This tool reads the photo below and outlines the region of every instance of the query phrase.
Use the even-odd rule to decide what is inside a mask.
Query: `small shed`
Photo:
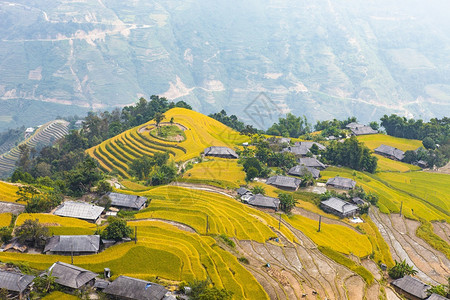
[[[113,206],[122,209],[136,210],[140,210],[144,208],[148,198],[140,196],[134,195],[122,194],[120,193],[110,192],[106,194],[111,200],[111,206]]]
[[[374,149],[374,151],[375,153],[386,157],[394,160],[401,161],[404,159],[404,151],[401,150],[387,145],[386,145],[383,144],[378,147]]]
[[[125,299],[148,300],[162,300],[168,292],[168,291],[165,287],[158,284],[143,280],[121,275],[115,280],[106,287],[103,291],[106,294],[111,295],[119,299]]]
[[[289,170],[288,173],[290,175],[302,177],[300,176],[304,176],[309,173],[313,176],[314,179],[318,179],[320,176],[320,171],[317,169],[312,167],[308,167],[304,165],[297,165]]]
[[[351,128],[351,130],[352,134],[356,136],[364,135],[377,134],[378,132],[378,131],[373,129],[369,126],[364,125],[362,126]]]
[[[354,180],[347,178],[336,176],[336,177],[328,179],[326,185],[337,189],[345,189],[347,190],[355,188],[356,184],[356,183]]]
[[[48,239],[46,245],[44,249],[44,254],[69,255],[82,255],[95,254],[99,252],[100,246],[100,235],[58,235],[52,237]]]
[[[321,170],[325,169],[326,167],[324,164],[315,158],[313,157],[302,157],[304,158],[299,158],[298,161],[299,165],[303,165]]]
[[[408,275],[401,278],[395,280],[391,282],[391,284],[397,292],[405,296],[406,298],[416,300],[420,300],[427,299],[428,295],[427,291],[432,287],[411,276]]]
[[[253,206],[265,208],[270,208],[276,210],[278,210],[280,202],[279,198],[274,198],[262,195],[263,194],[256,194],[258,195],[254,195],[248,200],[248,204],[252,205]]]
[[[366,201],[365,201],[359,197],[354,197],[353,196],[352,201],[355,205],[365,205],[367,204]]]
[[[299,187],[301,183],[301,179],[296,178],[287,176],[283,176],[277,175],[278,176],[273,176],[269,178],[266,180],[266,184],[269,184],[281,189],[289,190],[293,190],[296,191]]]
[[[351,216],[354,216],[357,212],[359,208],[355,205],[343,200],[338,198],[333,197],[321,202],[320,207],[325,211],[331,213],[340,217],[343,218]]]
[[[11,300],[14,296],[18,296],[21,300],[27,292],[33,281],[35,277],[30,275],[25,275],[21,273],[6,271],[0,270],[0,289],[5,289],[11,294]]]
[[[204,151],[204,155],[207,156],[211,156],[223,158],[235,159],[239,158],[238,154],[232,149],[227,147],[224,147],[213,146],[206,148]]]
[[[102,213],[105,208],[84,202],[72,201],[66,201],[59,206],[55,211],[54,214],[59,216],[66,217],[71,217],[80,219],[95,223],[98,219]]]
[[[246,188],[242,187],[236,190],[237,193],[241,199],[242,200],[245,202],[246,202],[250,199],[253,194],[251,191]]]
[[[56,278],[55,282],[63,286],[68,287],[74,289],[78,289],[93,285],[97,276],[97,274],[79,267],[58,261],[53,264],[48,270],[47,272],[52,274]]]

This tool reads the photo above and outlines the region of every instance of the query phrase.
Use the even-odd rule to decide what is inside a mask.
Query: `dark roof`
[[[279,199],[266,196],[259,194],[255,195],[253,195],[248,201],[249,204],[255,206],[271,208],[277,209],[279,205],[280,201]]]
[[[277,175],[279,176],[273,176],[267,179],[266,183],[275,186],[288,188],[297,189],[301,183],[301,179],[285,176],[281,176]]]
[[[364,205],[367,203],[364,200],[359,197],[354,197],[353,199],[352,197],[352,202],[357,205]]]
[[[359,135],[363,135],[374,134],[378,133],[378,131],[373,129],[369,126],[364,125],[364,126],[357,127],[351,128],[352,133],[357,136]]]
[[[360,127],[366,126],[365,125],[357,123],[358,122],[352,122],[348,124],[347,123],[346,128],[351,128],[349,129]]]
[[[338,198],[333,197],[321,202],[321,206],[322,205],[326,206],[345,215],[354,211],[358,210],[357,206],[348,202]]]
[[[101,278],[96,278],[94,285],[94,288],[101,289],[103,289],[107,287],[110,283],[108,280],[100,279]]]
[[[206,148],[204,151],[204,155],[207,156],[209,155],[214,156],[231,156],[235,158],[237,158],[239,157],[235,151],[233,149],[226,147],[211,146],[211,147]]]
[[[251,191],[246,188],[242,187],[241,187],[235,191],[241,196],[244,195],[248,193],[251,193]]]
[[[61,262],[56,262],[49,268],[48,272],[52,272],[52,276],[57,277],[55,282],[61,285],[72,288],[77,289],[83,286],[90,281],[98,275],[94,273],[76,266]]]
[[[49,251],[54,252],[91,252],[95,253],[99,251],[100,243],[100,235],[62,235],[60,236],[53,236],[49,239],[48,239],[45,247],[44,252],[45,253]]]
[[[438,294],[434,293],[426,300],[447,300],[450,298],[447,298]]]
[[[321,144],[316,142],[307,141],[303,141],[301,142],[296,142],[295,145],[298,146],[303,146],[308,148],[309,150],[313,145],[317,145],[319,149],[320,150],[325,150],[326,148],[325,146]]]
[[[394,147],[388,146],[383,144],[378,147],[374,149],[375,152],[382,155],[386,155],[394,157],[398,160],[403,160],[404,156],[404,151],[401,150]]]
[[[288,147],[283,150],[285,152],[290,152],[296,155],[305,155],[309,152],[309,148],[308,147],[303,145],[298,145],[300,146],[292,146]]]
[[[111,205],[114,206],[129,208],[136,209],[140,209],[143,207],[147,200],[147,198],[145,197],[134,195],[122,194],[120,193],[110,192],[106,195],[111,199]]]
[[[279,138],[274,138],[273,141],[278,144],[282,144],[286,143],[289,144],[291,140],[291,138],[283,137]]]
[[[406,276],[395,280],[391,282],[392,285],[402,290],[407,293],[416,297],[420,299],[425,299],[428,297],[427,290],[430,289],[430,286],[424,283],[419,280],[408,275]]]
[[[299,165],[304,165],[308,167],[318,168],[322,168],[323,169],[327,167],[321,162],[315,158],[313,157],[302,157],[304,158],[299,158],[298,161]]]
[[[336,177],[328,179],[327,183],[325,184],[330,185],[331,185],[337,188],[350,189],[351,189],[355,188],[356,184],[356,183],[354,180],[347,178],[336,176]]]
[[[313,177],[317,179],[320,175],[320,171],[317,169],[303,165],[297,165],[289,170],[288,173],[289,175],[300,176],[304,176],[307,172],[311,173]]]
[[[82,219],[87,220],[91,220],[96,221],[105,208],[91,204],[83,202],[70,201],[66,201],[59,207],[55,210],[54,214],[59,216],[66,217],[70,217]]]
[[[164,287],[160,285],[143,280],[129,277],[121,275],[103,290],[104,293],[129,299],[150,300],[161,300],[165,295],[168,291]]]
[[[5,271],[1,271],[0,269],[0,289],[4,288],[6,290],[20,293],[24,291],[32,282],[35,277],[30,275],[25,275],[20,273]]]

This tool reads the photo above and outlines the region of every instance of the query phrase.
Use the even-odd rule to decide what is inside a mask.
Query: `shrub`
[[[406,260],[404,260],[399,263],[400,262],[395,261],[395,266],[390,269],[389,269],[388,273],[391,278],[396,279],[404,277],[406,275],[415,275],[419,272],[413,268],[413,267],[406,263]]]
[[[102,238],[107,239],[115,240],[118,241],[122,239],[123,238],[128,237],[132,234],[132,230],[131,227],[127,226],[127,225],[126,221],[121,219],[115,218],[108,218],[108,220],[109,224],[101,234]]]

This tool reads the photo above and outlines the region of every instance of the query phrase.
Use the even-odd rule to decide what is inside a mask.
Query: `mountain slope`
[[[361,121],[377,119],[381,114],[395,112],[410,116],[426,118],[443,115],[449,110],[450,88],[450,62],[446,52],[450,47],[449,22],[444,12],[450,9],[448,2],[436,0],[430,2],[410,1],[332,1],[320,0],[315,2],[287,0],[268,1],[254,0],[243,2],[222,0],[210,2],[172,0],[123,2],[116,0],[80,2],[76,1],[61,1],[14,0],[0,3],[0,99],[22,98],[97,108],[128,104],[142,95],[160,94],[169,98],[188,101],[197,110],[207,113],[223,108],[260,127],[268,127],[278,116],[290,111],[313,120],[357,115]],[[252,102],[262,92],[269,97]]]

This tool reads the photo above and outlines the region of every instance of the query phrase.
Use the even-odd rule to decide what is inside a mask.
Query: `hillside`
[[[339,118],[355,115],[363,122],[377,119],[385,113],[395,113],[427,119],[434,116],[442,116],[449,107],[450,88],[447,83],[450,73],[448,57],[442,49],[449,49],[449,24],[445,11],[449,10],[448,2],[436,0],[430,2],[388,1],[367,2],[338,0],[333,2],[322,0],[313,2],[285,0],[267,2],[261,0],[208,2],[171,0],[122,2],[118,1],[61,1],[13,0],[0,3],[0,62],[0,99],[24,99],[57,103],[53,118],[72,105],[94,109],[127,105],[132,99],[153,94],[186,101],[203,113],[216,112],[223,108],[247,121],[266,128],[281,114],[291,111],[297,115],[306,115],[311,120]],[[270,121],[262,121],[252,114],[253,110],[245,108],[262,92],[270,98],[263,115],[270,115]],[[0,123],[22,124],[29,115],[17,110],[12,113],[0,113]]]
[[[135,159],[144,155],[152,156],[154,152],[168,151],[173,159],[177,162],[182,162],[198,156],[202,153],[204,149],[210,146],[227,146],[233,148],[248,140],[248,137],[242,135],[219,122],[198,112],[182,108],[173,108],[165,113],[164,125],[170,125],[169,121],[173,118],[173,123],[181,128],[186,138],[178,142],[161,139],[154,132],[156,123],[152,120],[142,125],[126,131],[115,137],[107,140],[96,146],[87,150],[87,153],[98,160],[102,168],[109,172],[115,169],[118,173],[124,177],[128,177],[127,169],[130,162]]]

